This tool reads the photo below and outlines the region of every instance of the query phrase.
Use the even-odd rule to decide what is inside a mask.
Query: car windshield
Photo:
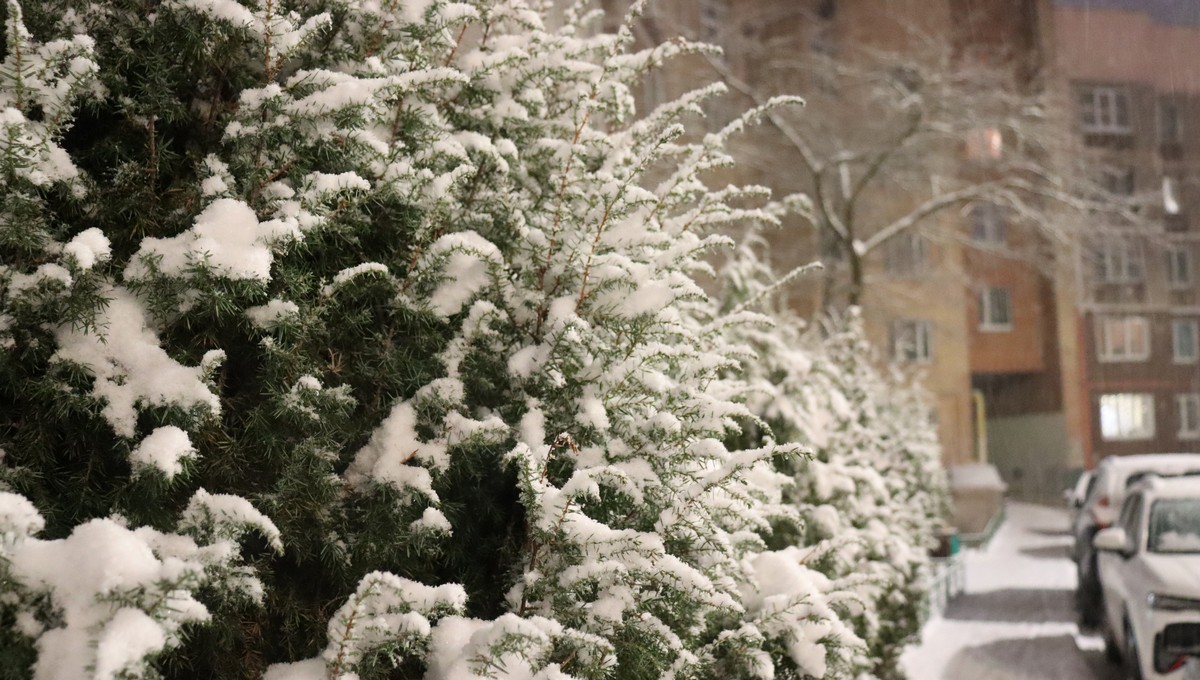
[[[1149,523],[1148,538],[1148,548],[1151,552],[1162,553],[1200,553],[1200,497],[1186,499],[1172,499],[1156,501],[1152,506]]]
[[[1083,488],[1079,496],[1081,501],[1090,496],[1096,485],[1097,477],[1095,474],[1085,473],[1081,476],[1080,482],[1081,481]]]
[[[1101,491],[1107,487],[1109,475],[1106,470],[1102,470],[1094,475],[1092,479],[1089,483],[1088,490],[1086,497],[1086,501],[1090,504],[1101,494]]]

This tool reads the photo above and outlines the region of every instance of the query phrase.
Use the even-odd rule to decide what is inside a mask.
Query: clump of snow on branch
[[[262,587],[252,575],[235,564],[239,552],[234,538],[198,543],[186,535],[162,533],[148,527],[130,529],[114,518],[94,519],[76,526],[69,536],[52,541],[35,538],[43,523],[32,504],[19,495],[0,492],[0,528],[6,529],[0,546],[0,571],[12,587],[0,608],[14,611],[21,633],[36,640],[38,658],[32,677],[39,679],[86,676],[99,678],[152,677],[151,658],[182,643],[184,625],[205,622],[211,617],[207,608],[194,596],[204,586],[236,591],[254,598]],[[241,582],[221,578],[239,573]]]
[[[222,351],[214,350],[204,358],[200,366],[189,367],[176,362],[162,348],[153,328],[149,326],[144,307],[129,291],[117,288],[108,289],[109,300],[106,308],[98,315],[95,329],[63,327],[56,333],[59,348],[54,357],[56,361],[78,365],[94,377],[92,394],[105,402],[102,412],[115,433],[127,437],[134,437],[138,405],[172,405],[214,416],[220,413],[220,401],[205,382],[206,373],[223,359]]]

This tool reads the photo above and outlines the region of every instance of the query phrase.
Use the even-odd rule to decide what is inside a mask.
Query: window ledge
[[[992,333],[998,333],[1011,332],[1013,329],[1013,325],[1011,324],[980,324],[978,328],[979,332]]]
[[[1094,284],[1097,286],[1138,285],[1143,284],[1143,278],[1138,278],[1130,278],[1118,279],[1108,278],[1102,279],[1098,278],[1094,279]]]

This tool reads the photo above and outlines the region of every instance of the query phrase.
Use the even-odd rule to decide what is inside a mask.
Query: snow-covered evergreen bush
[[[782,526],[772,540],[806,546],[806,566],[847,585],[844,596],[855,602],[845,613],[845,620],[866,643],[865,668],[873,678],[904,678],[897,661],[905,645],[915,640],[927,581],[928,555],[947,516],[948,491],[930,408],[923,393],[895,368],[883,369],[867,339],[857,308],[811,327],[781,309],[774,312],[775,323],[766,331],[739,329],[756,351],[756,360],[745,364],[758,395],[750,400],[751,410],[771,427],[766,436],[802,443],[813,453],[786,466],[793,482],[785,488],[785,498],[800,513],[800,533]],[[769,300],[778,280],[756,255],[766,244],[752,228],[723,271],[727,303]]]
[[[0,93],[0,585],[0,677],[537,678],[841,677],[863,668],[866,649],[851,620],[876,611],[856,601],[859,575],[815,568],[812,544],[780,544],[781,526],[815,531],[814,514],[789,502],[790,479],[774,469],[802,452],[781,439],[731,448],[740,424],[757,422],[739,366],[755,357],[745,334],[769,323],[763,315],[721,309],[692,279],[711,250],[728,244],[715,227],[771,215],[735,207],[762,196],[756,188],[708,191],[699,175],[730,160],[721,147],[755,112],[720,133],[685,143],[680,125],[712,88],[638,114],[630,88],[662,60],[700,47],[680,42],[632,52],[629,32],[592,33],[595,15],[569,10],[563,29],[548,29],[542,4],[520,0],[6,0]]]

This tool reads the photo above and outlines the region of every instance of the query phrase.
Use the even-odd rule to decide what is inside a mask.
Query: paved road
[[[950,603],[943,616],[928,623],[921,644],[907,650],[902,660],[911,680],[1123,680],[1125,674],[1104,660],[1101,639],[1093,634],[1081,634],[1076,624],[1072,603],[1075,580],[1074,566],[1066,553],[1071,542],[1065,512],[1033,505],[1010,503],[1007,520],[985,551],[971,551],[966,557],[966,591]]]

